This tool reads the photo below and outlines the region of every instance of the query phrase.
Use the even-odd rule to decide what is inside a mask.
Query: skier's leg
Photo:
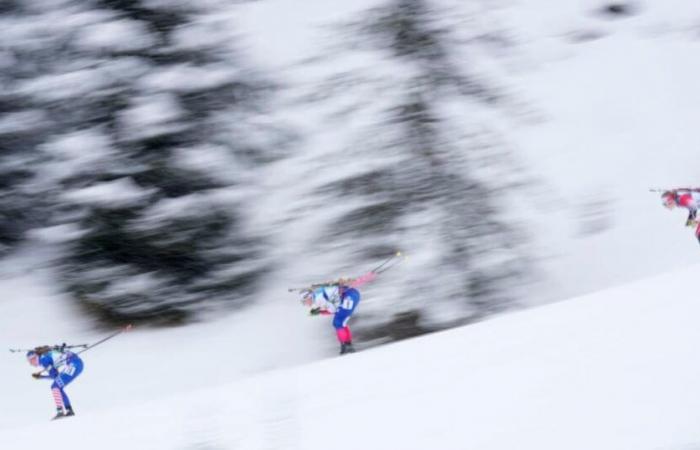
[[[346,327],[336,328],[336,332],[339,342],[342,344],[346,344],[350,342],[349,329]]]
[[[338,339],[341,344],[349,342],[351,340],[347,326],[351,313],[349,310],[339,309],[335,314],[333,322],[333,325],[336,330],[336,332]]]
[[[74,415],[73,409],[70,400],[65,391],[65,387],[73,381],[83,370],[83,366],[81,362],[69,364],[66,368],[66,371],[62,373],[54,380],[54,384],[59,391],[61,396],[63,407],[66,411],[67,415]]]
[[[63,400],[63,408],[67,411],[65,412],[72,411],[73,411],[73,408],[70,403],[70,400],[66,394],[66,392],[64,388],[67,383],[63,383],[63,386],[58,387],[58,390],[61,394],[61,400]]]
[[[54,419],[64,416],[64,405],[62,391],[61,387],[58,385],[57,381],[61,377],[57,377],[51,385],[51,389],[53,398],[56,406],[57,413]]]
[[[352,335],[350,329],[347,324],[352,314],[352,310],[348,310],[340,309],[336,314],[334,318],[333,324],[336,330],[337,337],[341,345],[340,352],[342,354],[355,351],[352,345]]]
[[[66,411],[72,411],[72,406],[68,397],[63,388],[60,388],[60,393],[62,397],[63,403],[63,405]]]
[[[700,242],[700,223],[696,226],[695,235],[699,242]]]
[[[59,412],[63,412],[62,411],[64,407],[62,391],[61,389],[52,385],[52,394],[56,407]]]

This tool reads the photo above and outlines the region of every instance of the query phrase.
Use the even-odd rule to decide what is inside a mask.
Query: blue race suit
[[[340,298],[340,303],[333,319],[333,326],[337,329],[342,328],[347,326],[347,323],[360,301],[360,294],[358,290],[353,288],[347,288],[342,291]]]
[[[84,365],[80,357],[76,354],[69,351],[63,352],[56,350],[52,350],[41,356],[39,360],[41,366],[48,371],[48,376],[43,377],[53,379],[51,386],[52,391],[59,390],[63,405],[66,409],[72,409],[70,401],[64,390],[65,386],[69,384],[82,373]]]

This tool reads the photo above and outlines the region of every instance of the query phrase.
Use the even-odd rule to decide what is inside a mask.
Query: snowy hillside
[[[172,15],[188,25],[153,36],[142,22],[160,18],[138,9],[137,18],[124,18],[131,2],[11,1],[1,19],[10,49],[0,52],[0,81],[15,88],[0,96],[1,149],[20,153],[0,158],[0,175],[19,176],[0,194],[4,221],[0,233],[16,246],[10,257],[0,260],[0,449],[325,450],[700,450],[700,304],[692,294],[700,249],[690,230],[683,227],[685,214],[665,211],[649,187],[700,185],[700,3],[694,0],[635,1],[628,14],[603,14],[600,0],[328,0],[199,1],[195,10],[176,8]],[[190,325],[168,328],[141,326],[85,355],[86,370],[69,389],[78,417],[52,424],[53,405],[47,383],[32,379],[22,354],[9,354],[7,347],[94,342],[106,333],[62,292],[56,265],[57,244],[81,235],[61,221],[75,221],[71,203],[60,207],[54,224],[29,233],[29,241],[17,244],[25,226],[34,226],[56,211],[25,215],[25,204],[7,194],[13,186],[43,206],[47,198],[84,198],[115,206],[102,181],[132,175],[149,166],[121,161],[113,166],[103,158],[120,153],[101,142],[132,149],[119,133],[102,137],[124,126],[158,133],[197,127],[196,140],[166,158],[172,180],[149,175],[142,189],[180,186],[179,169],[195,170],[216,179],[199,187],[216,206],[234,214],[232,231],[253,247],[234,274],[252,285],[222,297],[246,306],[233,312],[206,311]],[[328,318],[310,318],[286,288],[339,275],[357,275],[379,258],[373,251],[403,250],[410,258],[363,290],[363,301],[351,323],[359,353],[341,358]],[[513,301],[508,307],[559,301],[452,330],[371,349],[370,331],[389,329],[386,324],[396,312],[419,310],[427,324],[450,324],[474,316],[462,275],[482,274]],[[441,40],[436,61],[394,56],[380,43],[364,41],[366,20],[384,18],[387,5],[420,4],[429,7],[420,24]],[[433,156],[405,150],[416,122],[386,119],[417,91],[429,104]],[[155,194],[142,223],[187,211],[198,228],[200,193],[171,202]],[[242,79],[266,94],[241,110],[235,100],[219,102],[222,90]],[[45,183],[68,177],[45,191],[22,181],[27,160]],[[85,131],[74,115],[91,117],[91,108],[111,121]],[[533,270],[522,282],[494,283],[501,271]],[[460,234],[486,216],[496,234]],[[192,102],[193,116],[172,116],[172,102]],[[143,289],[139,271],[122,273],[129,288]],[[142,0],[141,5],[167,11],[176,1]],[[489,257],[454,250],[466,242]],[[440,81],[440,68],[453,70],[457,80]],[[187,58],[206,50],[206,68]],[[230,256],[204,252],[229,269]],[[135,38],[125,44],[113,31],[127,31]],[[396,223],[385,206],[399,205]],[[164,59],[158,39],[171,42]],[[90,263],[72,261],[78,275]],[[162,230],[147,234],[151,239],[169,235]],[[255,270],[258,281],[237,270]],[[209,117],[210,100],[220,113]]]
[[[698,353],[700,302],[687,294],[687,280],[695,278],[700,266],[567,301],[504,316],[472,326],[410,340],[348,356],[226,381],[230,368],[239,363],[234,354],[224,357],[211,353],[208,363],[193,363],[186,358],[167,358],[174,371],[161,382],[174,388],[199,379],[200,387],[166,396],[145,398],[114,406],[94,396],[123,400],[121,381],[133,368],[117,362],[131,350],[154,339],[148,332],[111,345],[111,360],[90,361],[85,377],[71,389],[81,416],[49,424],[50,403],[47,390],[43,403],[28,393],[20,407],[36,411],[34,423],[0,431],[0,441],[9,449],[187,449],[341,449],[450,449],[511,450],[515,448],[549,450],[623,450],[694,449],[700,447],[700,429],[697,425],[700,398]],[[27,393],[39,389],[27,375],[21,389]],[[148,373],[148,365],[135,369]],[[188,341],[183,333],[179,342]]]

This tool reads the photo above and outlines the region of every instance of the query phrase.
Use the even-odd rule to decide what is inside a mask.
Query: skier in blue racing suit
[[[42,367],[41,371],[31,374],[36,379],[52,379],[51,389],[57,410],[56,419],[67,416],[71,416],[75,415],[73,408],[69,399],[65,392],[65,387],[81,374],[83,369],[83,362],[77,354],[58,347],[53,347],[43,346],[27,352],[27,358],[29,363],[35,367]]]

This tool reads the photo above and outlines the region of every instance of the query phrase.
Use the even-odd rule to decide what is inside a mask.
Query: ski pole
[[[383,262],[380,265],[370,271],[377,273],[381,273],[380,271],[382,267],[383,267],[390,262],[395,258],[401,255],[401,251],[398,251]]]
[[[89,345],[81,351],[74,353],[76,354],[80,354],[85,352],[119,335],[132,329],[132,325],[130,324],[117,331],[94,343]]]
[[[383,273],[399,264],[406,258],[399,250],[395,255],[393,255],[384,262],[371,271],[378,274]],[[383,270],[381,269],[396,258],[399,258],[403,256],[403,258],[399,259],[393,264],[386,267]]]
[[[126,326],[98,341],[92,344],[87,345],[83,350],[74,353],[75,355],[83,353],[123,333],[131,330],[132,326],[131,324]],[[54,368],[57,368],[64,364],[68,359],[64,357],[54,364]],[[45,369],[37,373],[42,373],[48,371]]]

